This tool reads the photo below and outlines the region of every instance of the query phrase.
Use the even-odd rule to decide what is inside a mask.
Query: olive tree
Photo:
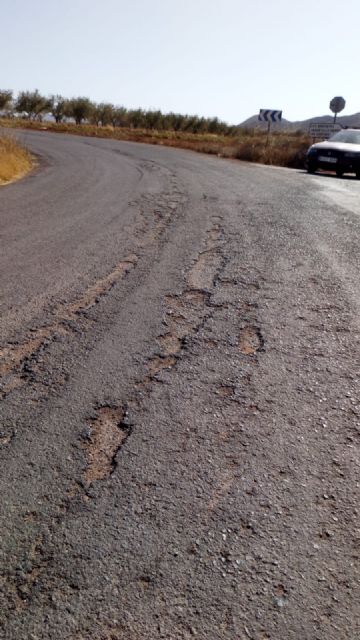
[[[90,119],[91,123],[97,125],[105,126],[113,124],[113,116],[114,106],[109,103],[101,103],[99,104],[94,104]]]
[[[10,90],[0,90],[0,111],[4,111],[10,107],[13,95],[13,92]]]
[[[144,125],[146,129],[156,130],[160,130],[164,128],[163,123],[164,117],[160,110],[150,110],[145,112],[144,117]]]
[[[15,107],[18,112],[22,113],[26,112],[28,119],[40,119],[43,113],[50,110],[51,106],[50,100],[41,95],[38,90],[33,91],[26,91],[20,92],[15,103]]]
[[[145,114],[143,110],[139,108],[140,109],[133,109],[128,111],[128,116],[129,124],[131,128],[144,128],[145,122]]]
[[[67,115],[75,119],[76,124],[80,125],[84,120],[90,119],[95,108],[95,105],[91,102],[89,98],[85,97],[77,97],[68,101],[66,116]]]
[[[125,127],[129,126],[129,121],[128,112],[126,108],[122,106],[116,106],[118,107],[114,107],[112,115],[112,125],[115,127]]]
[[[52,95],[49,100],[50,102],[50,112],[54,118],[57,123],[61,123],[64,118],[67,114],[68,110],[68,100],[60,95]]]

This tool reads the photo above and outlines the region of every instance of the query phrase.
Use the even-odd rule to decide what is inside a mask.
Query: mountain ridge
[[[324,115],[322,116],[316,116],[308,119],[297,121],[290,121],[283,118],[281,123],[272,123],[272,128],[277,130],[282,129],[287,129],[307,131],[311,123],[332,123],[334,118],[332,115]],[[360,127],[360,112],[350,115],[338,116],[336,122],[345,127]],[[241,128],[253,128],[266,129],[268,125],[266,122],[260,122],[258,119],[258,115],[254,115],[237,125]]]

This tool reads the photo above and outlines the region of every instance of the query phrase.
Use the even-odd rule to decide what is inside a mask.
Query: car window
[[[330,139],[332,141],[349,143],[356,144],[360,144],[360,130],[358,131],[350,131],[344,130],[346,131],[340,131],[333,135]]]

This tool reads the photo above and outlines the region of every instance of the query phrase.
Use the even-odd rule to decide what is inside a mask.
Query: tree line
[[[78,125],[88,123],[99,126],[105,126],[138,128],[152,130],[165,130],[195,133],[205,133],[231,135],[236,132],[236,127],[223,122],[217,118],[206,118],[195,115],[184,115],[176,113],[163,113],[159,110],[128,109],[122,106],[117,106],[110,103],[96,103],[85,97],[76,97],[69,99],[60,95],[42,96],[38,90],[32,91],[22,91],[15,97],[11,90],[0,90],[0,111],[10,117],[23,117],[28,119],[41,121],[45,115],[51,114],[57,123],[73,121]]]

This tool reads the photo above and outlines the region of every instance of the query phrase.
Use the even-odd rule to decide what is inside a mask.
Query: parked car
[[[309,173],[314,173],[319,169],[336,172],[337,176],[341,177],[345,173],[355,173],[357,178],[360,179],[360,130],[348,128],[337,132],[328,140],[314,144],[310,147],[307,153],[305,166]]]

